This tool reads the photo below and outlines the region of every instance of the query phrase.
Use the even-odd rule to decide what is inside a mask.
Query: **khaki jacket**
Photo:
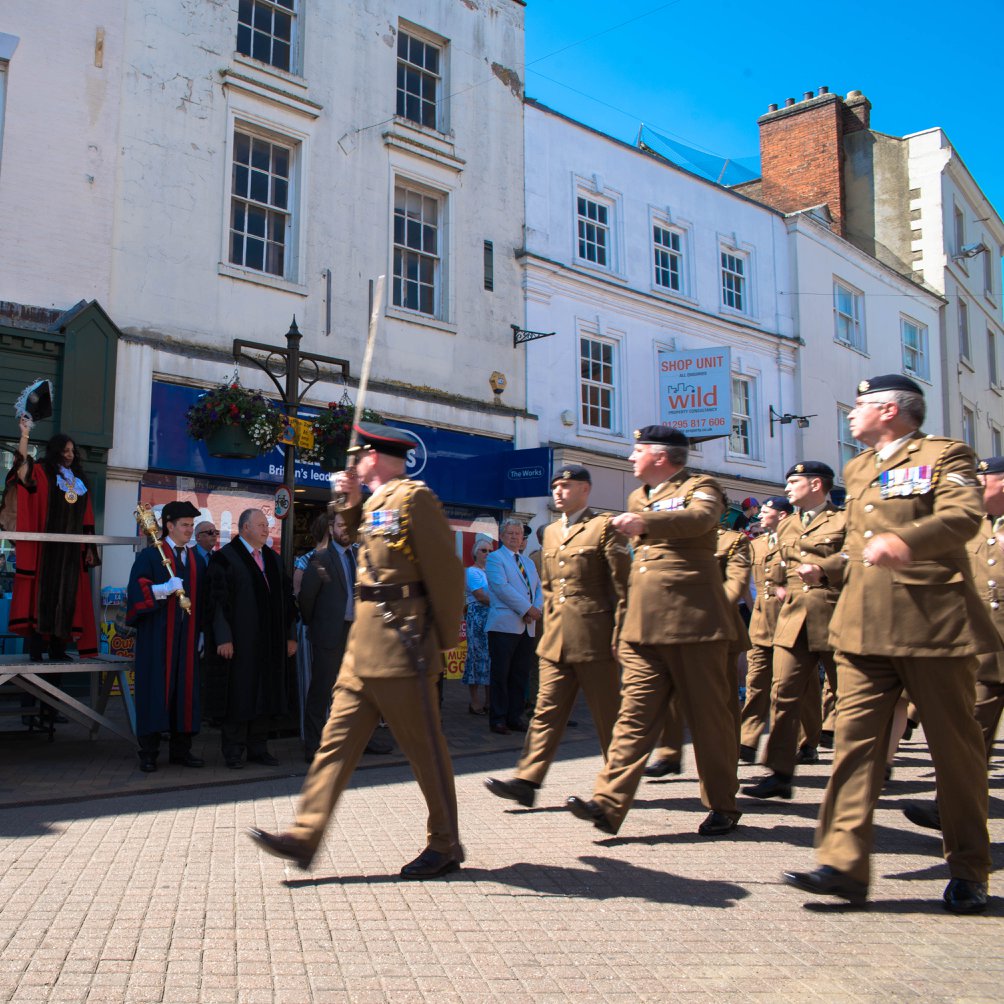
[[[565,535],[561,520],[552,523],[545,529],[541,554],[541,575],[544,598],[544,626],[537,650],[537,655],[553,662],[581,663],[612,659],[611,645],[616,644],[626,607],[627,586],[631,560],[626,540],[610,526],[610,516],[596,514],[587,509]]]
[[[738,607],[739,602],[746,593],[751,575],[751,548],[749,539],[742,533],[720,527],[718,531],[718,542],[715,556],[719,563],[727,600],[730,607],[733,622],[734,638],[730,645],[730,651],[737,653],[747,651],[751,646],[749,633]]]
[[[753,645],[764,647],[772,647],[777,618],[781,603],[776,594],[775,569],[780,560],[779,542],[775,535],[774,545],[770,544],[770,534],[765,533],[751,543],[751,567],[753,583],[756,590],[756,597],[749,627],[750,640]],[[785,517],[778,526],[778,534],[784,527],[789,517]]]
[[[985,604],[999,636],[1004,641],[1004,559],[1004,533],[993,531],[994,520],[985,516],[975,536],[967,543],[967,550],[971,565],[975,586],[980,597]],[[1004,650],[982,661],[977,676],[984,683],[1004,684]]]
[[[437,497],[421,482],[401,477],[382,486],[363,504],[348,508],[343,513],[350,535],[359,541],[356,586],[421,584],[425,594],[389,601],[386,606],[400,620],[412,618],[431,672],[442,670],[441,651],[458,645],[465,592],[463,567],[455,552],[454,538]],[[357,598],[353,625],[348,638],[347,659],[353,673],[360,677],[402,677],[416,672],[396,629],[385,621],[378,603]]]
[[[623,642],[657,645],[735,640],[735,632],[716,557],[718,524],[727,504],[725,494],[713,477],[690,474],[684,469],[653,491],[644,486],[630,493],[627,510],[644,516],[646,531],[634,539],[634,552],[629,581],[627,608],[620,636]]]
[[[885,461],[878,464],[875,450],[866,450],[850,461],[843,472],[847,493],[847,523],[844,584],[830,628],[830,642],[836,649],[853,654],[885,656],[952,657],[972,655],[999,650],[1001,641],[975,588],[966,546],[980,525],[983,497],[976,478],[974,453],[965,443],[917,433]],[[868,539],[882,532],[895,532],[911,549],[913,561],[898,571],[865,563],[862,551]]]
[[[787,595],[779,610],[773,640],[774,646],[795,647],[803,626],[806,630],[809,650],[813,652],[830,651],[829,625],[839,594],[843,568],[840,554],[845,540],[845,513],[828,504],[817,513],[808,527],[803,527],[798,513],[785,519],[778,533],[780,559],[773,572],[776,584],[784,586]],[[818,585],[807,585],[798,575],[796,569],[803,563],[820,565],[826,578]]]

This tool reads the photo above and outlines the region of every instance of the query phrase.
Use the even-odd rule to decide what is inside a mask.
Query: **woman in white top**
[[[494,548],[494,542],[486,534],[477,534],[473,551],[474,563],[466,569],[466,603],[465,614],[467,649],[465,667],[462,682],[470,686],[469,714],[486,716],[490,681],[490,669],[488,645],[485,628],[490,602],[487,578],[484,570],[488,555]],[[483,699],[479,699],[479,686],[483,691]]]

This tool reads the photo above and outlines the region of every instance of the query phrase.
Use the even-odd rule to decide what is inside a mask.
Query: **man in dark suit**
[[[289,582],[275,553],[266,544],[269,533],[267,518],[259,509],[248,509],[239,516],[238,537],[212,555],[208,571],[212,631],[218,657],[215,676],[217,710],[222,716],[222,749],[228,768],[242,768],[245,749],[249,761],[274,766],[279,762],[266,748],[269,719],[286,711],[287,658],[295,654],[295,606]]]
[[[305,759],[310,763],[319,744],[321,732],[328,716],[328,706],[344,653],[346,642],[354,616],[354,588],[356,569],[356,557],[343,516],[337,513],[331,522],[329,542],[326,549],[314,555],[304,573],[299,598],[301,616],[309,631],[311,658],[311,674],[305,702],[304,723]]]

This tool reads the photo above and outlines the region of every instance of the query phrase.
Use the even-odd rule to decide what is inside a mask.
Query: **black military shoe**
[[[602,808],[594,800],[583,800],[576,796],[571,796],[566,801],[566,806],[577,818],[591,822],[601,831],[611,834],[616,834],[616,829]]]
[[[657,778],[669,775],[678,775],[682,773],[682,766],[680,761],[674,760],[667,758],[660,758],[648,764],[644,770],[644,776]]]
[[[515,801],[525,807],[533,807],[535,800],[536,786],[524,780],[516,778],[506,781],[494,778],[488,778],[483,782],[490,792],[498,797]]]
[[[744,745],[740,745],[739,750],[739,762],[744,764],[751,765],[756,764],[756,748],[754,747]]]
[[[426,849],[415,859],[402,867],[400,874],[402,878],[413,880],[420,880],[439,877],[458,870],[460,866],[460,862],[456,857],[429,849]]]
[[[308,849],[301,843],[286,833],[272,834],[257,828],[249,828],[247,832],[249,837],[265,851],[275,856],[291,860],[301,869],[305,870],[309,868],[315,852]]]
[[[936,801],[931,803],[908,803],[903,812],[906,818],[917,826],[940,831],[942,829],[938,805]]]
[[[867,898],[867,885],[852,879],[845,874],[829,866],[824,865],[811,872],[785,872],[782,877],[785,883],[807,892],[819,895],[829,895],[844,899],[856,906],[864,905]]]
[[[945,889],[943,896],[945,908],[952,913],[963,915],[981,913],[986,910],[988,903],[987,884],[958,878],[952,878]]]
[[[775,773],[763,778],[755,784],[742,787],[742,792],[753,797],[765,799],[776,797],[789,800],[792,798],[792,787],[790,779]]]
[[[699,835],[706,836],[723,836],[735,831],[738,825],[739,815],[734,816],[712,810],[698,828]]]
[[[796,763],[802,765],[811,765],[819,763],[819,757],[817,749],[806,744],[800,747],[796,756]]]

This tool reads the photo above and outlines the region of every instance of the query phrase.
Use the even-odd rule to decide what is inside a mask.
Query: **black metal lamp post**
[[[257,366],[268,375],[277,388],[288,417],[292,419],[298,417],[298,408],[304,395],[321,377],[320,364],[339,368],[343,382],[350,377],[350,365],[348,360],[300,351],[301,336],[294,316],[286,337],[286,349],[278,348],[266,344],[239,339],[233,341],[232,352],[236,363],[247,362]],[[291,501],[290,513],[282,523],[281,534],[281,548],[283,565],[288,575],[292,573],[293,559],[294,501]],[[289,491],[291,500],[295,499],[295,444],[286,443],[284,453],[284,484]],[[250,354],[248,349],[265,353],[264,359]],[[284,386],[279,380],[284,377]]]

